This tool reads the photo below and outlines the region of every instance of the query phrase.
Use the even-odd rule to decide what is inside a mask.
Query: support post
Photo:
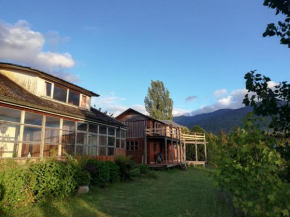
[[[147,164],[147,140],[146,129],[145,127],[144,136],[144,152],[145,164]]]
[[[206,142],[204,144],[205,156],[205,160],[207,163],[207,149]]]
[[[198,154],[197,149],[197,143],[195,141],[195,151],[196,157],[196,161],[198,161],[198,157],[197,152]]]
[[[172,158],[174,158],[173,151],[173,139],[172,126],[170,127],[171,135],[171,159],[172,163],[174,163],[174,159]]]
[[[167,154],[168,156],[167,147],[167,139],[166,136],[164,140],[165,144],[165,160],[166,166],[168,163],[168,158]]]

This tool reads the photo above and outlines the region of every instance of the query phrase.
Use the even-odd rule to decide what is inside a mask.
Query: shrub
[[[80,168],[75,174],[74,179],[76,180],[77,184],[77,186],[85,186],[90,185],[90,183],[91,177],[89,172],[85,171],[84,171]]]
[[[120,174],[121,178],[122,181],[131,179],[132,176],[131,171],[135,166],[136,166],[134,161],[132,159],[131,161],[131,156],[118,155],[115,159],[115,163],[119,166],[120,170]]]
[[[140,164],[139,167],[140,174],[141,174],[145,175],[149,173],[149,167],[145,164]]]
[[[40,201],[45,199],[57,197],[59,198],[63,198],[73,194],[78,184],[76,180],[75,181],[76,176],[75,176],[79,169],[78,165],[76,163],[70,162],[51,161],[51,162],[36,163],[31,165],[29,168],[29,172],[31,189],[34,195],[36,200]]]
[[[1,209],[6,210],[8,210],[19,207],[23,205],[27,205],[33,201],[33,197],[29,191],[30,190],[28,184],[30,182],[28,174],[25,169],[24,167],[21,167],[17,165],[13,166],[9,166],[1,164],[2,168],[2,170],[0,173],[0,187],[1,185],[0,192],[1,196],[0,199],[0,211]]]
[[[110,169],[109,165],[105,162],[103,161],[99,161],[96,159],[88,159],[84,167],[84,169],[90,173],[91,179],[91,184],[97,186],[101,187],[105,187],[105,185],[109,183],[110,179]]]
[[[115,183],[120,182],[120,170],[119,166],[115,163],[114,162],[106,161],[107,164],[109,168],[110,174],[110,180],[109,178],[110,183]]]
[[[217,172],[214,176],[217,185],[228,192],[233,196],[233,202],[235,206],[241,209],[244,213],[248,213],[252,216],[285,216],[289,215],[290,194],[290,187],[288,183],[283,183],[279,176],[280,167],[284,161],[278,152],[272,148],[272,145],[276,143],[275,139],[257,129],[251,128],[247,131],[238,129],[232,132],[228,135],[222,134],[218,142],[219,147],[217,155],[218,161],[219,163]]]

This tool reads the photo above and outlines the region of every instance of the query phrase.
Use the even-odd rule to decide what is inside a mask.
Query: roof
[[[8,78],[4,75],[0,73],[0,102],[8,103],[14,105],[18,106],[22,106],[33,109],[51,113],[62,116],[65,116],[73,118],[77,118],[99,123],[108,124],[120,127],[127,127],[127,126],[111,117],[103,113],[96,109],[92,108],[91,107],[91,111],[83,109],[79,107],[69,105],[52,100],[46,99],[32,94]]]
[[[158,120],[151,117],[143,114],[143,113],[137,111],[131,108],[129,108],[123,112],[116,117],[116,119],[117,119],[125,113],[132,111],[140,115],[142,115],[142,116],[147,118],[150,119],[157,121],[158,121]]]
[[[157,120],[167,125],[172,125],[172,127],[176,127],[183,128],[184,126],[178,124],[170,120],[159,120],[161,119]]]
[[[178,127],[183,128],[184,126],[178,124],[170,120],[165,120],[155,119],[149,116],[143,114],[131,108],[130,108],[126,110],[115,118],[117,119],[124,114],[128,112],[132,111],[143,116],[147,118],[155,121],[160,122],[167,125],[172,125],[172,127]]]
[[[86,95],[93,96],[101,96],[98,94],[93,92],[74,84],[57,77],[39,70],[29,67],[19,65],[15,64],[9,63],[0,62],[0,69],[1,67],[3,68],[23,70],[35,73],[36,75],[40,77],[51,81],[62,85],[74,90],[79,91],[86,94]]]

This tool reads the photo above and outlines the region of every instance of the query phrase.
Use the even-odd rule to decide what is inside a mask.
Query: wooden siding
[[[137,150],[132,151],[128,150],[126,151],[126,155],[129,156],[131,156],[134,161],[138,164],[145,163],[141,161],[144,160],[142,161],[146,160],[144,158],[144,139],[142,138],[132,139],[134,138],[127,138],[127,140],[125,141],[129,142],[138,141],[139,143],[139,149]]]
[[[127,132],[126,133],[126,138],[144,138],[144,135],[145,129],[149,122],[148,120],[145,120],[141,121],[127,121],[121,122],[124,124],[128,126],[129,128]]]

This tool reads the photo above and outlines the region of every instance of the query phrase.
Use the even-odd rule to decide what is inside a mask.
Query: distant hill
[[[201,127],[207,131],[207,132],[211,132],[215,134],[218,134],[221,130],[228,133],[230,130],[236,127],[241,126],[243,125],[242,120],[246,115],[248,113],[253,111],[252,107],[248,106],[249,107],[245,107],[238,109],[221,109],[214,112],[192,116],[181,116],[175,117],[174,116],[173,121],[181,125],[186,126],[190,129],[194,126],[197,125]]]

